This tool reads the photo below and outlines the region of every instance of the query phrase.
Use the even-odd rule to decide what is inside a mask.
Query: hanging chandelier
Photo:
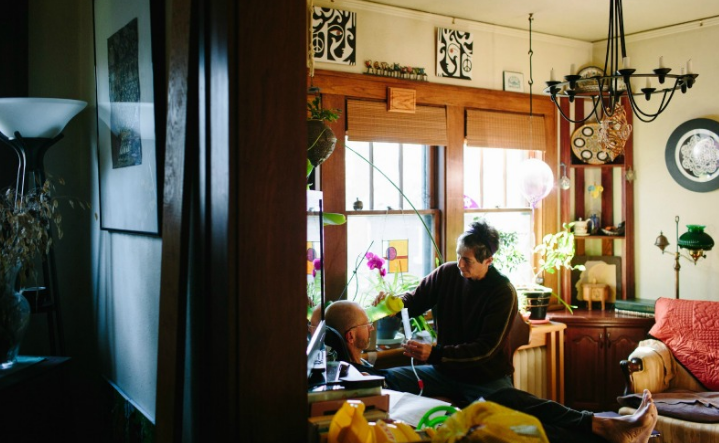
[[[596,75],[585,77],[572,72],[564,77],[564,81],[556,81],[553,77],[553,70],[544,92],[549,94],[564,119],[574,123],[581,123],[593,116],[600,123],[608,117],[613,117],[616,111],[623,107],[621,103],[622,97],[627,97],[635,116],[644,122],[652,122],[666,109],[677,90],[686,93],[687,89],[692,87],[698,75],[692,71],[691,58],[687,63],[686,72],[683,67],[680,74],[671,74],[671,69],[664,66],[663,57],[659,57],[659,66],[652,73],[640,74],[630,67],[630,59],[626,53],[623,15],[622,0],[610,0],[609,25],[604,70]],[[566,97],[572,103],[576,97],[591,99],[593,106],[591,111],[582,119],[573,120],[561,110],[558,97]],[[645,85],[639,91],[635,90],[631,82],[635,79]],[[644,101],[645,110],[639,107],[640,99]],[[654,112],[645,109],[651,107]]]

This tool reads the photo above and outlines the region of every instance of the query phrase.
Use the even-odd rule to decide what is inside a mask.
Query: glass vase
[[[11,368],[16,361],[21,342],[28,327],[31,313],[30,305],[21,292],[15,289],[15,285],[19,267],[9,269],[0,271],[0,370]]]

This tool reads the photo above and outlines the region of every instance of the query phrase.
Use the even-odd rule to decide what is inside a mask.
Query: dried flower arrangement
[[[4,280],[6,273],[18,268],[20,269],[19,278],[21,285],[34,271],[35,260],[39,257],[44,258],[52,247],[53,241],[51,230],[53,224],[58,240],[64,236],[61,227],[62,217],[59,211],[59,200],[55,193],[56,188],[54,183],[48,179],[43,184],[22,194],[10,187],[0,194],[0,269],[2,269],[0,280]],[[79,200],[68,198],[69,203],[73,208],[76,203],[84,209],[88,206]],[[58,183],[64,184],[61,178]]]

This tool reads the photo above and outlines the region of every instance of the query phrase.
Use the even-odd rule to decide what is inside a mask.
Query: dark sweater
[[[507,278],[490,265],[486,276],[480,280],[470,280],[461,276],[455,261],[440,266],[424,279],[414,292],[405,294],[403,299],[410,317],[418,316],[432,308],[438,338],[428,360],[441,373],[464,382],[481,384],[512,374],[514,370],[508,340],[510,328],[518,307],[516,291]]]

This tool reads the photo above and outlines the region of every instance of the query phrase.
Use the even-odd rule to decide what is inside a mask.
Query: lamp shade
[[[688,231],[681,235],[678,240],[678,246],[685,249],[694,250],[701,250],[708,251],[712,249],[714,245],[713,239],[706,233],[704,231],[705,226],[701,225],[687,225]]]
[[[71,119],[86,107],[87,103],[83,101],[67,99],[47,98],[29,98],[0,98],[0,132],[10,139],[15,138],[15,133],[19,132],[23,138],[53,138],[60,134]]]

